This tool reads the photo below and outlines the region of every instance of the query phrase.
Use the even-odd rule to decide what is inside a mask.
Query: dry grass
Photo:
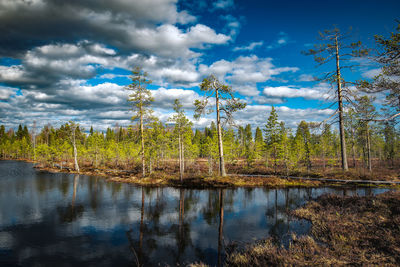
[[[299,237],[293,236],[293,240],[288,248],[279,247],[270,239],[249,247],[245,251],[232,253],[227,257],[226,266],[341,266],[345,265],[360,266],[399,266],[400,260],[400,192],[393,192],[376,196],[358,197],[342,197],[331,195],[325,195],[293,212],[295,216],[310,220],[312,224],[310,235]]]

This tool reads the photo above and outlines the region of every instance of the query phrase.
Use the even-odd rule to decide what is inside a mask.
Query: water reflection
[[[165,188],[144,188],[121,184],[105,182],[103,178],[63,174],[53,174],[35,171],[29,163],[6,161],[0,161],[0,265],[29,265],[33,262],[43,265],[52,266],[59,262],[69,265],[119,265],[158,266],[184,264],[196,261],[202,261],[210,265],[219,266],[223,263],[226,246],[234,242],[239,245],[270,236],[275,236],[284,243],[288,241],[290,230],[299,234],[308,232],[309,223],[290,219],[287,212],[324,193],[333,193],[341,195],[368,195],[385,191],[384,189],[358,188],[300,188],[273,190],[264,188],[238,189],[196,190]]]

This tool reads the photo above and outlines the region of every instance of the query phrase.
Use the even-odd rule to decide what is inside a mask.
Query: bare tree
[[[75,122],[71,121],[70,120],[71,134],[71,139],[73,147],[74,160],[74,164],[75,170],[79,173],[80,171],[78,163],[77,155],[76,138],[76,129],[78,126]]]
[[[331,71],[325,73],[323,77],[316,80],[326,82],[337,85],[335,94],[336,98],[337,110],[338,116],[341,151],[342,169],[346,171],[348,170],[348,166],[346,148],[346,144],[344,126],[344,110],[343,105],[345,101],[351,101],[350,97],[352,94],[346,86],[351,83],[345,81],[342,76],[342,69],[352,69],[354,65],[344,64],[340,64],[354,57],[358,57],[366,55],[368,51],[361,47],[361,42],[346,44],[345,41],[349,36],[349,34],[342,34],[338,28],[334,27],[333,29],[324,31],[319,33],[320,44],[316,44],[313,49],[303,52],[306,55],[313,55],[316,62],[320,65],[326,64],[331,62],[335,62],[335,68]]]

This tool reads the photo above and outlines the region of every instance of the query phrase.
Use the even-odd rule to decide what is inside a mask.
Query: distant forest
[[[245,169],[260,165],[268,167],[271,171],[284,174],[297,170],[323,170],[340,166],[341,155],[339,133],[328,124],[323,125],[322,130],[313,123],[301,122],[295,131],[285,127],[284,122],[278,122],[278,115],[273,108],[264,128],[253,130],[249,124],[243,127],[223,129],[223,142],[225,159],[228,165],[228,172],[238,166]],[[75,136],[79,165],[86,166],[126,169],[140,168],[140,157],[141,147],[139,126],[109,128],[105,133],[91,129],[87,134],[82,127],[77,126]],[[71,124],[67,123],[58,128],[47,125],[35,134],[33,128],[29,131],[27,126],[19,126],[17,131],[0,126],[0,152],[3,159],[34,159],[46,165],[61,164],[67,165],[73,161],[73,146],[71,136]],[[347,148],[350,168],[390,167],[399,162],[400,154],[400,135],[391,122],[371,123],[367,133],[366,122],[357,119],[350,111],[345,118]],[[144,129],[146,150],[145,157],[149,172],[177,166],[179,157],[178,142],[178,132],[176,126],[167,126],[156,119]],[[218,172],[218,143],[216,126],[214,123],[202,130],[189,127],[184,132],[182,139],[185,168],[190,172],[198,172],[203,159],[207,166],[206,173]]]

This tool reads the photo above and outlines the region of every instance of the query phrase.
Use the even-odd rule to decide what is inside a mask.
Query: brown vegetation
[[[81,162],[81,174],[106,177],[109,181],[129,183],[140,185],[161,186],[167,186],[193,188],[238,187],[236,186],[249,187],[255,187],[260,186],[271,187],[306,186],[333,185],[338,183],[333,179],[358,180],[366,180],[399,181],[399,175],[395,169],[377,169],[376,171],[366,174],[356,170],[352,170],[344,172],[337,168],[332,168],[323,172],[321,171],[308,172],[304,170],[288,173],[292,177],[303,177],[307,179],[287,179],[287,174],[280,172],[274,172],[274,170],[259,163],[250,168],[246,167],[244,162],[239,161],[234,164],[227,164],[227,169],[230,175],[225,177],[221,177],[213,174],[209,175],[206,174],[208,169],[207,161],[203,159],[198,160],[187,163],[186,172],[182,181],[179,178],[179,167],[176,161],[165,161],[155,166],[153,172],[143,179],[141,172],[141,168],[139,164],[133,164],[126,169],[122,166],[107,166],[95,168],[88,162]],[[64,162],[61,169],[60,163],[51,166],[47,165],[37,164],[37,168],[53,172],[68,172],[75,173],[73,166],[73,162]],[[332,179],[332,182],[328,181],[308,181],[307,178],[323,178]],[[243,174],[258,175],[265,175],[269,177],[248,177],[242,176]]]
[[[304,207],[292,212],[297,217],[312,221],[311,235],[298,237],[293,236],[293,240],[287,249],[276,245],[271,238],[252,246],[241,252],[234,252],[227,256],[226,266],[341,266],[345,265],[360,266],[397,266],[400,261],[400,192],[390,192],[376,196],[353,197],[345,196],[325,195],[320,197],[315,201],[310,202]]]

